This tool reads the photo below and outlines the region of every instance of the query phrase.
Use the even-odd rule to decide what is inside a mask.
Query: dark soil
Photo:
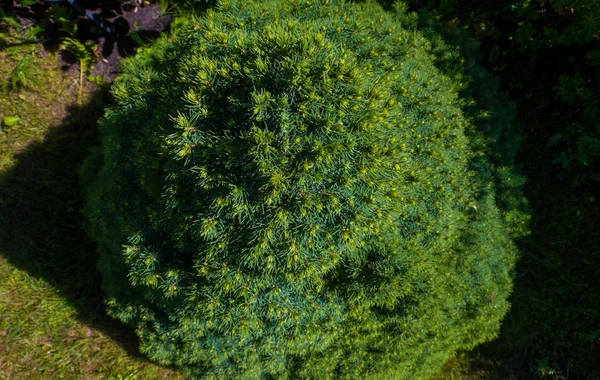
[[[106,81],[111,82],[119,73],[119,63],[121,58],[135,54],[137,48],[152,41],[169,28],[173,18],[162,13],[157,4],[140,3],[136,0],[129,0],[124,2],[117,0],[76,0],[79,9],[74,9],[70,4],[66,3],[58,5],[71,10],[71,21],[77,24],[77,30],[74,36],[66,35],[61,29],[62,25],[51,18],[51,5],[43,2],[37,2],[30,6],[24,7],[11,0],[0,0],[2,7],[14,15],[19,22],[26,28],[34,24],[44,28],[44,33],[38,38],[44,41],[44,48],[49,51],[60,51],[61,41],[66,37],[75,37],[82,41],[91,41],[98,44],[96,54],[98,58],[91,71],[92,75],[101,77]],[[71,53],[61,51],[63,70],[78,70],[77,61]],[[109,33],[98,25],[99,21],[113,32]],[[82,12],[89,12],[97,23],[85,16]]]
[[[114,17],[105,19],[112,23],[115,31],[114,35],[104,35],[99,38],[99,61],[93,66],[92,75],[104,77],[105,81],[110,81],[116,77],[120,72],[118,66],[121,58],[134,54],[139,45],[134,36],[145,44],[159,37],[160,33],[167,30],[172,20],[172,17],[163,15],[156,4],[148,4],[144,6],[140,6],[133,2],[121,3],[119,9],[111,11],[108,15]]]

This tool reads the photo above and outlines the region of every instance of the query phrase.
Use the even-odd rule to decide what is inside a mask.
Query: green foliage
[[[22,27],[18,22],[18,21],[8,15],[5,11],[0,8],[0,30],[5,30],[13,28],[17,28]]]
[[[160,11],[164,13],[168,10],[169,6],[169,1],[167,0],[159,0],[158,3]]]
[[[10,75],[9,79],[4,86],[5,90],[16,90],[28,87],[32,84],[39,84],[38,83],[35,67],[33,64],[32,53],[26,53],[19,57],[17,57],[18,61]]]
[[[49,17],[53,22],[58,23],[60,31],[69,37],[73,37],[77,30],[77,25],[76,21],[73,17],[73,10],[65,5],[59,5],[53,4],[49,10]]]
[[[24,7],[27,7],[32,5],[36,3],[36,0],[17,0],[19,1],[14,1],[18,4]]]
[[[600,112],[600,22],[600,3],[596,0],[521,0],[510,2],[497,0],[485,2],[476,1],[432,0],[428,1],[412,0],[417,7],[424,7],[450,26],[463,28],[469,31],[482,42],[485,60],[488,66],[500,75],[506,88],[511,90],[513,97],[518,101],[520,118],[530,131],[538,135],[537,140],[544,147],[551,148],[538,159],[553,161],[571,183],[580,184],[600,181],[600,124],[597,119]]]
[[[20,118],[16,116],[5,116],[3,119],[3,125],[7,127],[10,127],[15,125],[19,122]]]
[[[27,45],[32,43],[43,33],[43,29],[39,24],[34,23],[24,26],[16,19],[16,15],[12,8],[7,6],[5,10],[0,7],[0,51],[7,51],[11,52],[18,49],[23,45]]]
[[[556,164],[560,164],[563,168],[577,170],[580,180],[585,179],[600,181],[600,131],[600,85],[596,88],[589,85],[589,81],[579,73],[560,76],[558,83],[555,88],[558,98],[562,103],[566,104],[573,113],[572,116],[578,115],[570,120],[565,128],[558,131],[552,136],[549,143],[549,147],[559,147],[561,154],[552,161]],[[600,71],[600,64],[595,63],[596,69]]]
[[[142,351],[160,363],[181,366],[192,376],[259,378],[266,377],[335,378],[377,377],[424,378],[436,373],[457,350],[469,349],[494,337],[508,306],[516,249],[511,239],[525,234],[527,217],[520,189],[522,180],[511,167],[518,144],[511,138],[511,114],[482,70],[464,62],[459,53],[430,30],[425,35],[416,29],[417,18],[400,5],[389,15],[371,1],[361,5],[322,1],[224,1],[201,17],[179,22],[175,32],[123,64],[124,73],[112,89],[117,103],[108,109],[101,130],[101,145],[81,169],[88,196],[86,211],[90,233],[99,243],[100,261],[110,314],[137,328]]]
[[[158,7],[162,13],[171,13],[179,15],[186,15],[192,13],[200,13],[217,3],[217,0],[157,0]]]
[[[436,18],[450,27],[467,32],[481,43],[481,58],[483,63],[498,74],[504,87],[517,102],[517,120],[526,135],[520,155],[528,179],[527,194],[532,204],[534,219],[531,237],[521,241],[522,259],[518,268],[511,317],[503,326],[499,340],[482,348],[480,354],[498,363],[497,378],[564,377],[600,378],[600,370],[597,359],[600,355],[600,313],[597,306],[600,302],[600,284],[597,280],[597,269],[600,265],[599,204],[597,198],[598,188],[600,130],[598,120],[600,65],[597,52],[600,48],[599,29],[600,4],[596,1],[467,1],[413,1],[418,6],[425,6],[430,12],[422,14],[421,21]]]
[[[74,38],[65,38],[61,48],[71,53],[76,59],[79,63],[82,71],[87,72],[92,64],[96,61],[96,54],[95,56],[96,44],[93,42],[82,42]]]
[[[65,51],[70,52],[75,57],[79,64],[79,78],[78,87],[79,101],[82,98],[84,74],[88,72],[91,66],[96,60],[95,49],[96,51],[96,43],[92,42],[82,42],[74,38],[66,37],[63,42],[62,47]]]

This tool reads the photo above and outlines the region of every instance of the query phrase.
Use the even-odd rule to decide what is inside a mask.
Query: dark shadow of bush
[[[51,127],[43,141],[31,144],[16,156],[18,163],[0,176],[0,253],[13,265],[28,272],[32,276],[43,279],[56,288],[69,304],[76,309],[79,320],[102,332],[117,342],[131,355],[139,357],[137,337],[130,329],[106,315],[99,275],[97,268],[96,244],[88,238],[84,229],[84,219],[81,213],[83,198],[77,170],[90,148],[97,140],[97,121],[101,115],[106,91],[94,94],[90,102],[81,106],[73,106],[68,109],[68,115],[60,125]]]

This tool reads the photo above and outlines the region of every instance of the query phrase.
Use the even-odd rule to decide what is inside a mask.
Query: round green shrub
[[[136,327],[143,353],[163,364],[182,366],[190,376],[257,378],[329,378],[348,377],[421,378],[433,374],[457,351],[493,338],[507,309],[516,250],[512,240],[524,223],[519,213],[497,206],[508,190],[519,199],[518,178],[509,167],[493,164],[503,157],[495,152],[477,124],[485,124],[484,109],[471,116],[473,106],[459,96],[467,82],[436,67],[444,50],[424,37],[400,8],[390,15],[371,2],[359,5],[327,0],[300,0],[259,2],[231,0],[200,17],[180,22],[172,33],[124,64],[124,73],[112,87],[116,102],[108,109],[101,127],[101,145],[82,170],[88,191],[87,214],[90,232],[99,243],[100,263],[110,314]]]

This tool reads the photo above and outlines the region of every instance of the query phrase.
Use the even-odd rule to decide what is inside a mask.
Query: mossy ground
[[[78,70],[62,70],[58,55],[44,50],[40,43],[18,44],[29,40],[28,36],[10,37],[0,52],[0,78],[3,84],[0,94],[0,123],[7,117],[17,116],[20,120],[12,126],[1,125],[0,142],[0,379],[79,378],[176,379],[182,377],[177,371],[160,367],[148,361],[137,352],[137,339],[131,330],[106,316],[96,265],[96,248],[83,231],[82,204],[78,173],[78,167],[96,138],[96,122],[103,107],[103,90],[89,83],[85,86],[84,96],[78,99]],[[22,59],[27,59],[25,82],[12,89],[12,79]]]

